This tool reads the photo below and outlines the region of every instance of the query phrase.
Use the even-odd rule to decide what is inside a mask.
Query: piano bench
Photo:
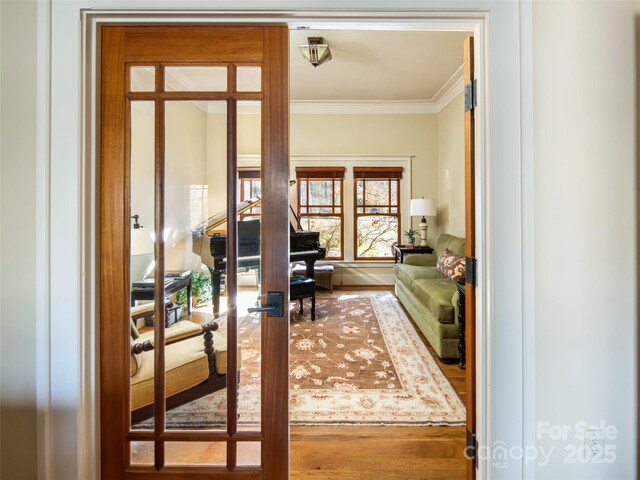
[[[334,265],[314,265],[314,278],[316,282],[316,286],[324,288],[328,290],[332,293],[333,291],[333,281]],[[293,266],[292,273],[295,276],[304,276],[306,273],[306,266],[303,264],[299,264]]]
[[[301,276],[295,276],[290,278],[290,300],[299,300],[300,304],[299,314],[303,315],[303,299],[307,298],[311,298],[311,318],[313,322],[315,319],[315,306],[316,302],[315,293],[316,283],[314,279]]]

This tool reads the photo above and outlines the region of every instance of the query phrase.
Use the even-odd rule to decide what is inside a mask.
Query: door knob
[[[256,307],[247,308],[249,313],[262,312],[266,312],[268,317],[283,317],[284,305],[284,292],[267,292],[267,304],[263,305],[257,304]]]

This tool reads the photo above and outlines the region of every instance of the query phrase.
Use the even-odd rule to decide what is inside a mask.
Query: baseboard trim
[[[361,285],[350,285],[334,286],[333,288],[335,292],[335,290],[346,291],[364,291],[368,290],[385,291],[393,291],[394,287],[393,285],[368,285],[365,284]]]

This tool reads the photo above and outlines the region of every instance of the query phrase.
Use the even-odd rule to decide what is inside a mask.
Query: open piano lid
[[[203,222],[193,228],[193,232],[205,233],[223,225],[227,222],[228,214],[226,209],[213,215]],[[251,209],[251,208],[260,206],[261,200],[261,196],[257,196],[243,201],[238,204],[237,213],[239,215]],[[290,205],[290,211],[295,219],[297,224],[297,229],[303,230],[298,218]],[[290,186],[295,184],[297,180],[290,180]],[[293,226],[293,222],[291,222],[292,226],[292,232],[295,228]]]
[[[204,222],[194,227],[193,232],[204,232],[212,230],[223,225],[227,222],[228,214],[226,209],[211,216]],[[255,197],[243,201],[238,204],[237,214],[241,214],[253,207],[256,207],[260,205],[261,201],[260,197]]]

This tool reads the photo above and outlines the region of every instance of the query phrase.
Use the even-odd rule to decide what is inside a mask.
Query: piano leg
[[[221,289],[221,279],[222,271],[209,268],[211,276],[212,294],[213,312],[214,318],[218,318],[219,316],[220,297]]]
[[[306,270],[306,277],[309,278],[313,279],[314,277],[314,268],[316,260],[314,259],[308,259],[310,260],[305,260]]]

